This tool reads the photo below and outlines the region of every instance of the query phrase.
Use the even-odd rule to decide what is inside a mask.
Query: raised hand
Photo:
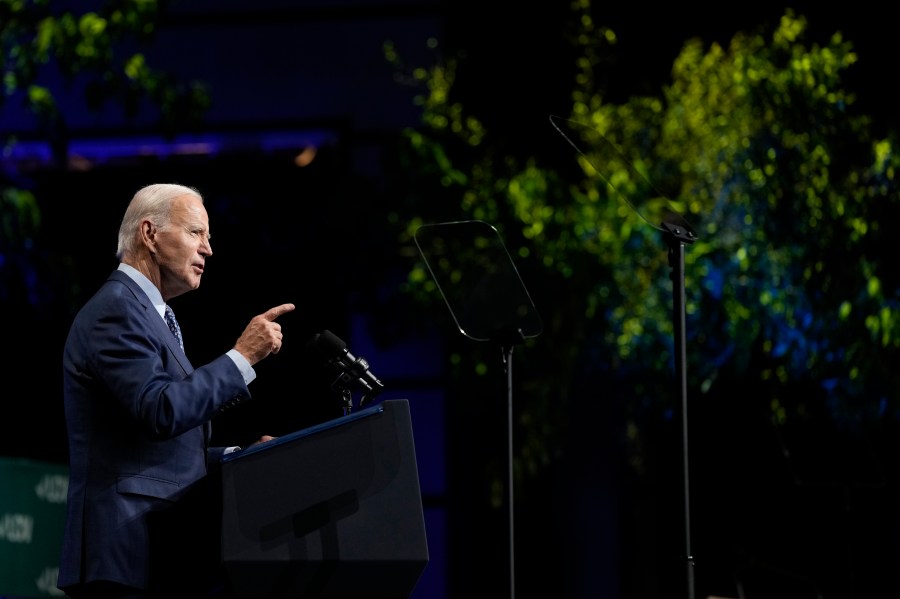
[[[238,351],[253,365],[271,354],[277,354],[281,349],[283,338],[281,326],[275,319],[295,309],[294,304],[288,303],[271,308],[262,314],[253,317],[233,347]]]

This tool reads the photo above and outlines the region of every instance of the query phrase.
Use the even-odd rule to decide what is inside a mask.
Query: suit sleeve
[[[177,356],[168,342],[170,334],[157,313],[119,296],[99,312],[90,332],[90,341],[95,349],[89,354],[94,362],[92,370],[98,373],[114,401],[153,439],[167,439],[204,424],[221,411],[250,398],[250,393],[239,370],[232,360],[224,354],[206,365],[193,369],[182,354]]]

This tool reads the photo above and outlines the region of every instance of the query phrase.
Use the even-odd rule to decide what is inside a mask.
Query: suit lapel
[[[193,367],[163,318],[158,314],[146,294],[135,281],[125,274],[117,270],[113,272],[110,278],[118,280],[125,284],[131,291],[136,300],[148,314],[148,319],[152,324],[154,332],[163,339],[167,347],[182,368],[186,377],[194,371]],[[211,422],[207,421],[203,426],[204,441],[208,448],[211,438]]]
[[[148,314],[148,319],[152,324],[154,332],[162,339],[183,370],[186,376],[193,372],[193,367],[163,318],[158,314],[146,294],[132,278],[117,270],[112,273],[111,277],[124,283],[131,291],[137,301]]]

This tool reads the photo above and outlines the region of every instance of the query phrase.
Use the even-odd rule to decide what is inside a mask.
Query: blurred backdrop
[[[191,361],[199,365],[229,349],[250,317],[282,302],[295,302],[298,310],[284,318],[285,349],[260,365],[253,402],[216,420],[214,434],[224,443],[245,443],[263,434],[282,435],[341,416],[328,372],[306,345],[315,334],[330,329],[387,384],[380,398],[409,398],[431,558],[413,597],[510,596],[630,598],[686,597],[692,575],[697,597],[854,597],[899,595],[896,436],[897,276],[890,265],[898,203],[894,174],[895,102],[884,77],[894,56],[888,23],[873,10],[827,11],[820,6],[624,7],[598,3],[478,4],[470,0],[246,1],[174,0],[167,2],[1,2],[0,19],[5,56],[0,187],[0,304],[7,322],[1,350],[6,410],[0,421],[0,456],[64,468],[67,458],[60,389],[62,347],[73,315],[114,268],[117,225],[134,191],[151,182],[179,182],[202,190],[210,216],[214,251],[200,289],[175,300]],[[474,341],[459,333],[413,242],[418,225],[472,219],[495,224],[544,322],[541,334],[516,345],[509,365],[497,343]],[[662,197],[697,226],[698,240],[686,248],[690,482],[684,485],[684,433],[673,348],[672,270],[658,222],[643,222],[648,198]],[[579,155],[549,122],[550,114],[588,124]],[[507,409],[513,412],[515,543],[510,547]],[[0,514],[0,542],[17,551],[11,518]],[[686,567],[684,531],[690,530],[696,568]],[[690,523],[684,514],[685,485],[690,492]]]

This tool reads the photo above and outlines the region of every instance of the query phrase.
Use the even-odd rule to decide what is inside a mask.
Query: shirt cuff
[[[241,353],[234,349],[231,349],[225,354],[230,357],[242,374],[245,384],[249,385],[256,377],[255,371],[245,357]]]

